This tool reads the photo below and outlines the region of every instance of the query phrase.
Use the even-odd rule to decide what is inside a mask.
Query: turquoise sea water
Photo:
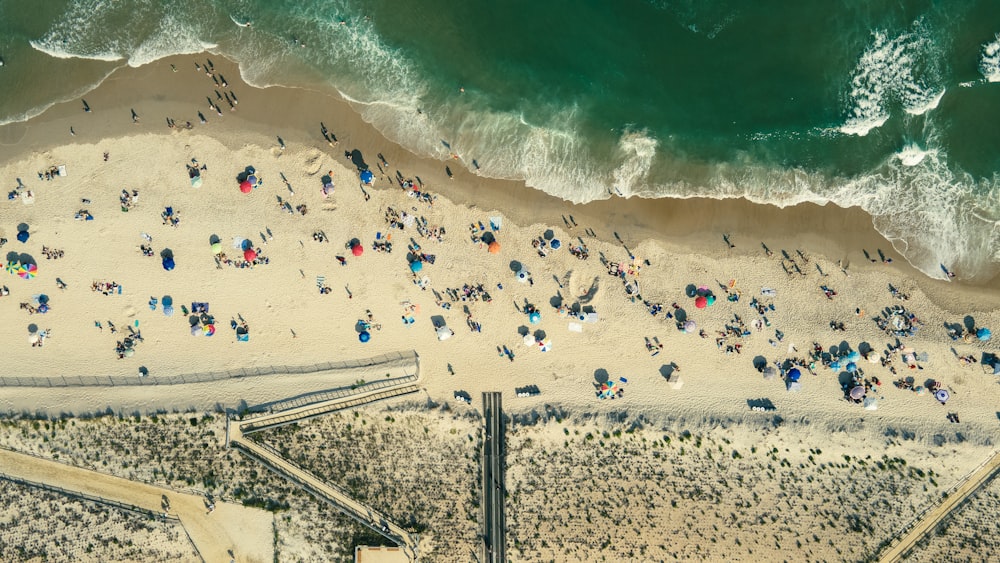
[[[444,159],[457,152],[463,164],[487,176],[522,179],[535,188],[577,202],[614,196],[742,198],[785,206],[805,201],[861,206],[913,264],[938,278],[942,262],[967,277],[984,277],[1000,270],[1000,5],[994,1],[832,1],[824,2],[708,0],[391,1],[387,0],[0,0],[0,54],[7,64],[0,69],[0,123],[25,119],[56,101],[81,94],[120,65],[138,66],[171,54],[211,51],[239,60],[245,79],[255,85],[322,86],[341,92],[378,130],[417,153]]]

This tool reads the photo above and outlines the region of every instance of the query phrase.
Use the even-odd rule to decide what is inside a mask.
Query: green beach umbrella
[[[12,261],[7,263],[6,267],[6,271],[11,274],[17,274],[21,268],[21,264],[17,261]]]

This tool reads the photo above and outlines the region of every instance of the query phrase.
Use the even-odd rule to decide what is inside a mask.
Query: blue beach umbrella
[[[162,264],[164,270],[169,271],[173,270],[175,267],[175,263],[172,257],[168,258],[164,258]]]
[[[554,239],[550,241],[549,246],[554,250],[558,250],[561,246],[561,241],[558,239]]]
[[[788,373],[787,377],[789,381],[794,382],[798,381],[801,376],[801,371],[797,368],[792,368]]]
[[[847,360],[850,362],[856,362],[860,359],[860,355],[859,352],[855,351],[851,351],[847,356]]]
[[[992,335],[990,329],[986,328],[979,328],[976,334],[979,341],[989,341]]]
[[[838,361],[834,361],[829,365],[830,369],[834,370],[838,370],[841,369],[841,363]]]
[[[421,271],[423,267],[423,263],[422,262],[418,260],[410,263],[410,268],[411,272],[416,273]]]
[[[858,371],[857,370],[857,366],[855,362],[849,362],[846,367],[847,371],[852,372]]]
[[[373,182],[374,176],[371,171],[367,169],[361,172],[360,177],[361,181],[366,184],[370,184]]]
[[[25,231],[19,231],[16,237],[18,241],[22,243],[26,243],[30,236],[29,232],[25,230]]]
[[[362,343],[367,343],[370,339],[371,336],[369,332],[365,331],[359,333],[359,341]]]
[[[247,177],[247,181],[252,185],[250,186],[256,186],[258,182],[258,178],[255,175],[251,175]]]
[[[540,313],[536,311],[529,314],[529,322],[532,324],[538,324],[540,321]]]

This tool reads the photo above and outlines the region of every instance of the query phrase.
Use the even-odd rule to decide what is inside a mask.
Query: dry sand
[[[748,399],[769,398],[786,426],[802,429],[803,447],[833,451],[826,434],[842,432],[873,447],[910,442],[958,457],[996,443],[1000,386],[980,365],[962,366],[956,356],[996,351],[990,343],[949,340],[945,322],[1000,328],[998,287],[931,281],[905,264],[859,212],[806,206],[784,211],[737,202],[621,202],[568,206],[510,182],[487,180],[461,172],[448,181],[439,162],[419,160],[374,133],[336,101],[309,91],[254,90],[237,82],[235,69],[216,59],[240,97],[239,111],[219,117],[206,109],[212,81],[194,71],[192,58],[182,57],[117,73],[87,98],[94,112],[84,115],[77,101],[56,106],[32,122],[0,128],[5,149],[0,176],[11,190],[19,177],[35,198],[0,202],[0,236],[10,239],[0,258],[12,251],[33,255],[40,269],[36,279],[3,278],[11,293],[0,300],[5,361],[23,376],[104,375],[124,381],[139,377],[140,366],[159,376],[273,365],[303,365],[414,349],[420,354],[422,381],[430,401],[451,401],[454,391],[503,390],[506,408],[529,417],[552,408],[693,429],[742,423],[754,428],[765,415],[749,410]],[[878,364],[862,363],[866,373],[881,379],[877,412],[844,402],[840,374],[822,367],[803,375],[801,393],[787,393],[781,380],[764,381],[752,364],[757,355],[769,361],[806,356],[812,345],[869,344],[877,355],[895,340],[879,330],[872,318],[894,305],[904,305],[925,323],[919,332],[902,343],[929,357],[910,370],[894,355],[898,376],[940,380],[952,393],[948,406],[891,385],[896,376]],[[717,348],[714,337],[736,314],[749,324],[759,316],[748,304],[755,296],[775,306],[765,314],[772,326],[750,330],[739,355]],[[251,239],[270,262],[248,269],[217,267],[208,241],[216,234],[230,257],[233,237]],[[443,243],[423,237],[412,227],[392,231],[393,253],[372,252],[376,235],[390,232],[384,216],[389,207],[447,230]],[[356,148],[374,169],[380,152],[392,165],[364,198],[353,164],[343,154]],[[219,323],[214,337],[192,336],[180,305],[207,301]],[[58,410],[60,406],[14,387],[0,388],[2,410]],[[470,240],[469,224],[503,216],[499,256]],[[601,320],[573,333],[554,307],[560,303],[594,308]],[[436,259],[421,272],[430,282],[423,291],[411,279],[406,257],[411,238]],[[633,299],[602,262],[630,262],[637,257],[640,299]],[[114,349],[126,326],[138,322],[144,339],[132,357],[119,360]],[[676,301],[709,337],[681,333],[665,315]],[[391,180],[397,168],[405,178],[420,178],[434,205],[409,197]],[[627,378],[623,398],[601,402],[594,397],[596,380]],[[445,291],[481,283],[493,301],[450,301]],[[234,177],[251,164],[266,181],[250,194],[240,194]],[[709,287],[720,299],[702,311],[684,293],[689,284]],[[530,242],[550,230],[565,246],[541,258]],[[379,328],[368,343],[359,343],[355,323],[370,311]],[[18,305],[43,292],[51,297],[49,313],[30,315]],[[523,346],[519,330],[544,331],[552,351]],[[191,188],[184,166],[193,158],[208,167],[201,188]],[[237,342],[228,321],[240,314],[250,326],[250,342]],[[148,306],[151,297],[172,296],[177,312],[170,318]],[[52,330],[42,348],[29,345],[27,326]],[[139,201],[126,213],[119,209],[120,190],[139,190]],[[116,281],[124,290],[109,296],[90,290],[94,281]],[[65,164],[68,175],[44,182],[35,172]],[[323,199],[319,177],[332,170],[337,192]],[[861,250],[886,250],[893,263],[868,263]],[[517,283],[512,269],[516,260],[532,273],[533,284]],[[319,138],[321,120],[341,139],[332,149]],[[438,342],[431,318],[454,329],[454,338]],[[180,215],[178,227],[162,225],[161,212],[169,205]],[[309,207],[306,216],[279,210],[278,199]],[[354,237],[364,242],[365,254],[355,259],[343,245]],[[18,223],[28,224],[32,236],[25,245],[14,240]],[[590,260],[578,260],[566,248],[583,240]],[[405,302],[420,306],[412,325],[402,323]],[[681,368],[679,390],[664,378],[672,363]],[[722,289],[732,279],[743,297],[729,303]],[[196,124],[191,131],[166,128],[167,117]],[[169,248],[177,268],[165,272],[158,255]],[[538,385],[538,397],[514,397],[514,388]],[[524,305],[536,305],[543,320],[530,326]],[[662,304],[664,313],[650,316],[641,300]],[[142,256],[143,233],[150,235],[154,257]],[[643,339],[658,339],[664,348],[653,357]],[[905,303],[890,296],[890,284],[910,296]],[[54,261],[43,257],[42,246],[65,253]],[[157,389],[149,389],[148,412],[158,408]],[[950,458],[938,455],[929,466],[941,471]],[[94,221],[73,220],[80,209],[89,209]],[[221,406],[236,408],[239,398],[227,394]],[[829,301],[819,289],[824,283],[838,293]],[[331,293],[319,294],[316,276],[322,276]],[[783,273],[793,259],[804,275]],[[831,332],[829,321],[844,322],[845,332]],[[504,345],[515,353],[513,362],[497,352]],[[142,121],[133,126],[128,113],[134,106]],[[198,125],[197,110],[209,117],[208,126]],[[723,244],[722,233],[730,233],[735,249]],[[948,423],[949,412],[959,413],[961,424]],[[483,331],[466,328],[468,314]],[[96,398],[94,412],[112,406]],[[775,289],[775,297],[761,297],[764,287]],[[320,229],[330,242],[312,240]],[[108,320],[121,330],[112,336]],[[303,392],[290,384],[287,395]]]

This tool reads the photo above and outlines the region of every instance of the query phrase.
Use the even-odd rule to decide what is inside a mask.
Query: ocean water
[[[245,79],[254,85],[323,86],[343,94],[367,122],[416,153],[460,163],[488,177],[523,179],[530,186],[576,203],[610,197],[737,197],[786,207],[804,201],[862,207],[907,259],[930,276],[943,278],[942,263],[967,278],[985,278],[1000,272],[1000,3],[993,0],[899,1],[585,0],[462,0],[199,0],[0,0],[0,123],[26,119],[58,101],[79,96],[121,65],[139,66],[175,53],[221,53],[239,62]]]

